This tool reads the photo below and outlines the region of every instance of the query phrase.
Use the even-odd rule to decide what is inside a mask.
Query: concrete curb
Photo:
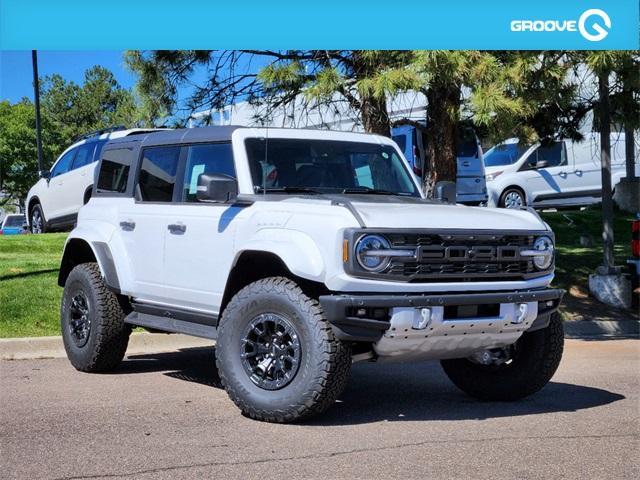
[[[45,358],[62,358],[66,356],[61,337],[56,335],[51,337],[36,337],[0,339],[0,360],[36,359]],[[133,355],[168,352],[188,348],[209,347],[214,345],[215,341],[177,334],[165,334],[137,332],[131,335],[127,351],[128,356]],[[572,339],[591,339],[640,338],[640,321],[633,320],[625,321],[564,321],[565,337]]]
[[[640,321],[636,320],[612,321],[596,321],[584,320],[582,321],[567,321],[563,322],[566,338],[582,339],[613,338],[640,338]]]
[[[61,336],[52,336],[50,337],[39,337],[0,339],[0,359],[5,360],[37,359],[44,358],[62,358],[66,356]],[[175,351],[186,348],[209,347],[216,343],[211,340],[177,334],[165,334],[138,332],[131,335],[126,355],[132,355]]]

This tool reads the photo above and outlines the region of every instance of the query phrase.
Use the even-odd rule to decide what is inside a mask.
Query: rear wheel
[[[48,230],[46,226],[45,218],[41,208],[40,204],[35,204],[32,208],[30,214],[30,220],[31,232],[34,234],[46,233]]]
[[[132,326],[124,323],[125,314],[115,294],[107,288],[96,263],[83,263],[73,268],[66,281],[63,294],[61,309],[61,326],[63,341],[68,358],[76,369],[87,372],[99,372],[113,369],[120,363],[125,354]]]
[[[332,330],[317,301],[306,296],[297,284],[283,277],[274,277],[257,281],[247,286],[234,296],[224,311],[218,330],[216,360],[222,383],[230,397],[245,415],[258,420],[281,423],[302,420],[322,412],[332,405],[347,383],[351,360],[350,347],[334,338]]]
[[[526,201],[524,193],[520,190],[516,188],[509,188],[503,192],[500,198],[499,202],[499,206],[503,208],[518,209],[522,208],[526,206]]]
[[[547,384],[559,366],[563,351],[564,337],[562,324],[558,313],[554,313],[547,328],[524,334],[514,345],[503,349],[488,350],[473,359],[464,359],[442,360],[441,364],[445,372],[455,385],[467,394],[483,400],[506,401],[517,400],[537,392]]]

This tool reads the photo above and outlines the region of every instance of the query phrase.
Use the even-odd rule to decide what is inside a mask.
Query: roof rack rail
[[[98,136],[103,134],[118,131],[125,130],[128,128],[123,125],[117,125],[101,129],[81,135],[74,139],[74,142],[78,142],[78,141]]]

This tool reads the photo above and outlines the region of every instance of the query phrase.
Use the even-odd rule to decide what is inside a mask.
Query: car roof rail
[[[125,130],[128,128],[123,125],[117,125],[108,127],[94,131],[81,135],[73,141],[76,142],[94,137],[96,137],[106,133],[110,133],[112,132]]]

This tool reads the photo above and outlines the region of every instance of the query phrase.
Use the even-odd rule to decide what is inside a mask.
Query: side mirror
[[[456,203],[456,186],[455,182],[449,181],[441,181],[436,183],[435,190],[435,198],[440,201],[447,203]]]
[[[198,201],[209,202],[217,202],[226,203],[234,201],[238,195],[238,191],[236,179],[228,175],[208,173],[204,172],[198,176],[197,189],[196,197]]]
[[[39,176],[40,178],[44,178],[48,180],[51,178],[51,172],[48,170],[42,170],[40,171],[39,172]]]

